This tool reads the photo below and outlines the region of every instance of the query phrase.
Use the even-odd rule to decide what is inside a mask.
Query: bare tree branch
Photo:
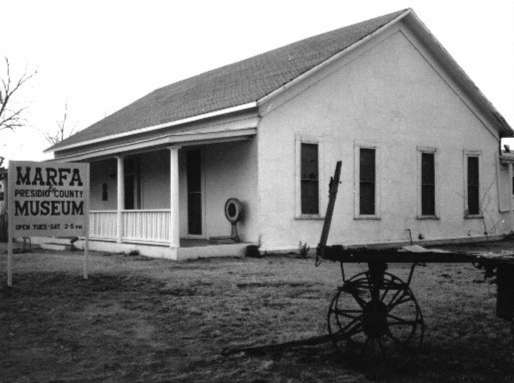
[[[6,117],[2,119],[0,119],[0,126],[3,126],[10,123],[12,124],[13,122],[17,121],[22,113],[25,109],[26,108],[20,108],[11,114]]]
[[[66,138],[70,136],[74,133],[74,129],[69,127],[68,120],[68,115],[69,113],[67,101],[64,106],[64,111],[62,119],[56,122],[57,125],[55,130],[50,133],[44,133],[45,138],[52,146],[62,141]]]
[[[25,72],[16,80],[14,80],[11,74],[10,62],[6,56],[5,58],[5,77],[1,77],[2,88],[0,91],[0,131],[6,129],[14,130],[14,129],[23,125],[22,113],[26,108],[10,108],[13,98],[24,84],[34,76],[36,72],[29,73]]]

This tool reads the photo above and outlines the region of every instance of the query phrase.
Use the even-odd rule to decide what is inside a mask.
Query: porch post
[[[513,201],[513,163],[509,161],[508,165],[509,185],[508,191],[509,189],[509,215],[510,231],[511,233],[514,229],[513,230],[514,222]]]
[[[125,205],[124,196],[125,196],[124,189],[124,157],[121,155],[116,156],[117,162],[117,242],[121,244],[122,240],[123,228],[122,211]]]
[[[173,248],[178,248],[180,245],[179,206],[179,165],[178,158],[179,146],[173,146],[168,148],[170,152],[170,216],[169,239],[170,241],[169,246]]]

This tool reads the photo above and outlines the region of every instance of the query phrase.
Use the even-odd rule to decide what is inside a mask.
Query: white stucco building
[[[242,252],[247,243],[259,244],[261,251],[296,250],[300,241],[314,248],[319,240],[328,194],[328,182],[337,160],[342,160],[342,180],[328,243],[351,245],[490,238],[503,235],[512,231],[511,165],[504,165],[509,159],[501,156],[501,137],[513,136],[510,127],[411,10],[407,9],[317,36],[160,88],[51,148],[57,160],[91,162],[91,248],[126,250],[136,248],[143,254],[174,258]],[[206,244],[211,237],[229,234],[230,228],[223,211],[226,199],[235,196],[245,204],[244,220],[238,225],[243,244],[188,247]]]

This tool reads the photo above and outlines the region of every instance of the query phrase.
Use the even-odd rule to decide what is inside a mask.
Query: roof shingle
[[[391,21],[404,12],[402,10],[305,39],[232,64],[215,69],[161,88],[154,91],[50,148],[50,150],[58,150],[62,147],[115,134],[124,133],[150,126],[171,122],[206,113],[244,104],[258,100],[365,37]]]

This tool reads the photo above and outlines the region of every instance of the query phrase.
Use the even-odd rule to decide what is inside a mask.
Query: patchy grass
[[[91,257],[91,274],[88,280],[80,279],[81,253],[54,253],[15,254],[14,289],[5,288],[5,274],[0,277],[0,380],[7,382],[94,381],[257,382],[365,382],[372,378],[373,370],[368,364],[343,359],[329,344],[287,350],[282,353],[265,353],[258,356],[239,354],[224,356],[220,353],[227,347],[276,343],[324,334],[326,312],[331,294],[340,280],[338,265],[328,262],[315,269],[312,260],[291,258],[223,259],[180,263],[136,257],[96,255]],[[514,382],[514,364],[508,324],[495,317],[495,286],[482,282],[482,273],[469,265],[430,265],[417,268],[412,288],[422,308],[427,326],[424,346],[405,363],[390,363],[380,371],[377,381],[412,382]],[[409,268],[405,265],[392,265],[389,271],[405,279]],[[365,269],[365,265],[350,265],[346,270],[349,275]],[[504,242],[501,247],[514,246],[514,242]]]

